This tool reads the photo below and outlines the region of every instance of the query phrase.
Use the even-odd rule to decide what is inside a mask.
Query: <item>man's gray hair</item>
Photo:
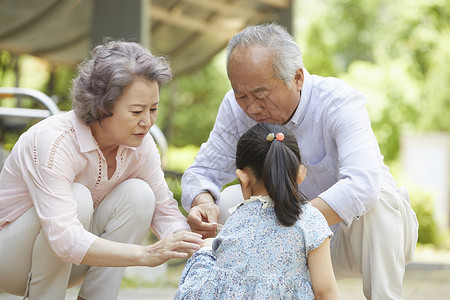
[[[157,82],[159,89],[166,83],[172,79],[172,71],[167,60],[161,56],[155,56],[148,50],[136,42],[110,41],[94,48],[91,54],[91,58],[88,58],[78,66],[78,76],[72,80],[71,99],[72,97],[72,107],[75,113],[85,124],[90,125],[94,123],[99,123],[104,119],[112,115],[112,111],[116,102],[123,94],[126,88],[139,78]]]
[[[227,51],[227,57],[226,61],[227,65],[227,72],[229,73],[228,67],[231,54],[235,48],[240,47],[245,48],[255,46],[261,46],[266,48],[273,54],[272,59],[274,75],[277,78],[281,80],[289,87],[291,86],[297,70],[303,67],[302,60],[302,53],[298,45],[285,28],[275,23],[249,26],[239,33],[232,37],[228,44]]]

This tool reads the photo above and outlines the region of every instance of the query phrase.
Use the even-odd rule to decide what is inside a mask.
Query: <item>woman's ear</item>
[[[238,177],[242,188],[248,189],[250,182],[250,178],[247,170],[243,169],[237,169],[236,172],[237,177]]]
[[[305,178],[307,170],[305,166],[302,164],[300,164],[297,176],[297,184],[300,184]]]

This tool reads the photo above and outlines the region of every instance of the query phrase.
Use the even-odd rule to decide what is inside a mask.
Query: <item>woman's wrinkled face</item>
[[[112,116],[105,119],[96,126],[92,127],[94,136],[101,148],[106,147],[114,147],[120,145],[124,145],[132,147],[136,147],[142,144],[144,138],[148,133],[150,129],[154,124],[158,113],[159,93],[159,88],[156,81],[150,81],[142,78],[138,78],[126,88],[123,94],[116,102],[112,111]]]
[[[281,80],[274,76],[272,61],[272,55],[269,50],[263,47],[254,46],[254,47],[236,47],[231,54],[228,66],[228,73],[231,85],[233,89],[236,100],[238,104],[250,118],[258,122],[263,122],[283,124],[290,120],[296,109],[300,100],[300,92],[303,85],[303,73],[302,69],[298,70],[289,87]]]

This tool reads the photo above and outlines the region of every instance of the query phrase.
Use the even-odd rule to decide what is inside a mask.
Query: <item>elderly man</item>
[[[301,153],[308,171],[305,179],[299,188],[307,197],[312,205],[319,209],[326,218],[334,233],[331,243],[331,254],[336,278],[362,277],[364,293],[367,299],[403,299],[402,282],[406,265],[412,258],[417,239],[418,225],[416,217],[410,206],[408,194],[404,188],[397,189],[394,179],[384,163],[365,108],[366,97],[341,80],[312,75],[303,67],[301,50],[286,30],[275,23],[248,27],[230,40],[227,51],[227,70],[232,89],[226,94],[220,107],[215,125],[207,142],[203,144],[193,164],[186,171],[182,179],[182,204],[189,213],[188,220],[192,230],[206,236],[214,236],[218,221],[224,222],[228,214],[227,210],[243,200],[239,188],[232,186],[221,192],[222,186],[235,178],[235,154],[237,141],[243,132],[259,122],[281,123],[296,135]]]

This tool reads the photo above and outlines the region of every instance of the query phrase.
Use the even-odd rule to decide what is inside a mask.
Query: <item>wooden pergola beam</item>
[[[253,18],[264,19],[266,16],[266,14],[257,11],[253,9],[251,9],[239,4],[239,2],[229,3],[225,1],[221,0],[213,0],[215,1],[207,0],[181,0],[186,3],[187,3],[207,9],[220,13],[222,15],[236,16],[240,16],[248,18]]]
[[[170,24],[176,26],[203,33],[207,33],[221,36],[226,39],[230,38],[237,32],[226,27],[218,26],[213,22],[207,22],[200,19],[177,13],[174,13],[166,9],[154,6],[149,7],[149,14],[152,20],[165,22],[166,24]]]
[[[280,9],[284,9],[288,8],[291,4],[291,1],[289,0],[259,0],[259,2],[266,4],[266,5]]]

